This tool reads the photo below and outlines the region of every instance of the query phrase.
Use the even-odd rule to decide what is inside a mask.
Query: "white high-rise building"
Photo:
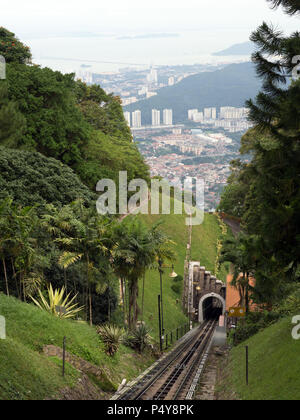
[[[248,109],[246,108],[225,107],[222,107],[220,111],[220,118],[223,119],[241,119],[246,118],[248,113]]]
[[[168,81],[168,85],[171,86],[175,85],[175,78],[176,77],[173,76],[169,77]]]
[[[193,116],[198,113],[198,109],[190,109],[192,110],[188,110],[188,118],[189,120],[193,120]]]
[[[161,122],[161,118],[160,114],[161,114],[159,110],[153,109],[152,112],[152,125],[155,126],[159,126]]]
[[[143,86],[138,92],[138,94],[139,96],[147,94],[148,90],[148,87],[147,86]]]
[[[198,113],[194,113],[192,117],[192,120],[195,122],[203,122],[204,120],[204,113],[202,112],[196,112]]]
[[[160,126],[160,111],[155,109],[153,109],[152,112],[152,126]]]
[[[211,119],[212,117],[212,109],[210,108],[205,108],[204,111],[204,119]]]
[[[215,120],[217,119],[217,109],[216,108],[212,108],[211,111],[211,118]]]
[[[124,112],[124,117],[130,128],[131,124],[131,116],[130,112]]]
[[[151,68],[150,72],[147,76],[147,79],[148,83],[157,83],[158,81],[158,74],[157,70],[156,70],[153,68]]]
[[[141,119],[141,111],[139,110],[137,110],[132,113],[132,127],[135,128],[140,128],[142,126]]]
[[[164,125],[173,125],[173,113],[172,109],[165,109],[163,112],[163,121]]]

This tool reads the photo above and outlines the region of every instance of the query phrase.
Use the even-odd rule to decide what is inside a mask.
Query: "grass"
[[[20,343],[9,338],[6,340],[0,340],[0,400],[32,400],[48,398],[53,398],[57,391],[67,386],[72,386],[78,376],[74,370],[69,368],[65,379],[62,376],[60,367],[49,359],[29,349]]]
[[[242,400],[300,400],[300,367],[299,363],[300,341],[294,340],[291,335],[292,327],[291,318],[286,318],[259,333],[231,351],[229,364],[226,370],[226,374],[220,387],[220,391],[225,393],[229,390],[234,393]],[[249,345],[249,386],[247,387],[245,383],[245,346]]]
[[[46,344],[62,347],[63,336],[67,336],[67,351],[101,368],[107,376],[106,387],[109,383],[111,392],[124,378],[131,379],[137,376],[153,362],[153,358],[147,355],[139,356],[135,355],[133,351],[125,347],[121,346],[116,356],[112,358],[106,355],[103,346],[95,329],[86,324],[68,320],[61,320],[39,309],[32,304],[25,304],[16,299],[0,293],[0,314],[6,318],[7,340],[0,340],[0,399],[42,399],[54,397],[61,388],[74,385],[79,373],[69,366],[67,372],[66,379],[62,378],[61,369],[58,362],[50,358],[46,358],[42,353],[43,348]]]
[[[221,236],[222,232],[216,215],[205,214],[204,223],[201,225],[193,227],[192,242],[192,260],[198,261],[210,271],[214,273],[217,250],[217,241]],[[188,227],[186,224],[186,215],[147,215],[141,216],[147,225],[152,225],[160,220],[164,223],[159,227],[166,232],[176,244],[174,247],[177,257],[174,264],[176,273],[184,277],[184,265],[186,254],[188,239]],[[163,279],[164,324],[166,332],[174,330],[188,321],[182,310],[182,297],[181,293],[176,293],[170,288],[175,281],[169,277],[171,270],[169,267],[165,272]],[[144,318],[146,323],[152,330],[152,334],[155,338],[159,338],[158,325],[158,308],[157,297],[160,293],[160,283],[158,270],[151,270],[146,274],[145,291]],[[226,266],[222,266],[219,278],[224,281],[228,272]],[[139,305],[141,308],[142,298],[142,280],[140,280],[139,288],[140,292],[139,299]],[[173,205],[173,200],[171,204],[171,210]]]

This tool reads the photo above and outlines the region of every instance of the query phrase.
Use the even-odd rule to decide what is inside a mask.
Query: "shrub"
[[[299,284],[295,284],[296,290],[292,291],[289,295],[283,302],[279,304],[274,307],[275,312],[283,316],[292,316],[300,313],[300,297]]]
[[[172,285],[171,288],[176,294],[180,294],[181,292],[181,285],[180,283],[176,283]]]
[[[117,351],[118,351],[119,347],[122,342],[124,335],[124,329],[118,327],[114,325],[104,325],[98,327],[97,332],[101,338],[101,339],[105,346],[106,353],[110,356],[114,356]]]
[[[140,324],[136,329],[128,333],[124,338],[123,343],[127,346],[142,353],[147,347],[151,347],[151,343],[150,330],[146,325],[142,324]]]
[[[73,318],[80,312],[85,308],[81,307],[78,307],[78,304],[74,302],[77,297],[77,295],[70,299],[70,293],[64,298],[65,292],[64,286],[61,290],[57,289],[53,290],[51,283],[47,291],[48,295],[48,301],[44,296],[41,290],[38,288],[38,293],[41,301],[38,301],[31,296],[30,296],[34,303],[42,310],[44,310],[52,314],[57,317],[64,319]]]
[[[179,283],[180,281],[180,284],[183,280],[183,276],[179,275],[175,278],[174,277],[174,282]]]
[[[277,313],[273,312],[269,312],[253,312],[248,314],[245,319],[241,320],[238,325],[235,332],[235,336],[234,343],[237,345],[245,341],[262,330],[277,322],[280,319],[281,315]]]

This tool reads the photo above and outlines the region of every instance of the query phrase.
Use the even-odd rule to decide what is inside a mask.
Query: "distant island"
[[[214,56],[224,56],[243,55],[251,55],[254,51],[254,45],[251,41],[247,41],[247,42],[236,44],[226,49],[212,54]]]
[[[120,36],[116,38],[119,40],[128,40],[143,39],[147,39],[166,38],[171,38],[180,37],[180,34],[176,33],[154,33],[150,34],[143,34],[131,36]]]

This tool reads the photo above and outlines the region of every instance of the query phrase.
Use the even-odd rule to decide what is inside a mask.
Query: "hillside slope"
[[[217,242],[222,236],[222,232],[216,215],[205,214],[204,223],[201,225],[193,227],[192,242],[192,259],[199,262],[209,270],[215,272],[215,263],[217,255]],[[174,248],[177,258],[174,267],[177,274],[183,276],[184,274],[184,263],[186,256],[186,251],[188,240],[188,228],[186,225],[186,215],[153,215],[143,216],[143,219],[149,226],[161,220],[163,223],[160,228],[165,231],[176,244]],[[181,300],[181,294],[183,282],[181,282],[181,290],[178,294],[171,288],[176,282],[169,277],[172,268],[166,268],[163,278],[163,295],[165,327],[167,333],[186,323],[187,319],[182,311]],[[153,336],[158,339],[158,308],[157,297],[160,293],[160,281],[158,269],[148,271],[146,276],[145,287],[144,319],[147,325],[151,327]],[[227,267],[223,266],[219,275],[220,280],[225,281],[227,273]],[[140,308],[142,303],[142,281],[141,279],[139,302]]]
[[[226,378],[219,389],[226,395],[229,390],[233,392],[240,398],[244,400],[300,400],[300,367],[299,363],[300,341],[294,340],[291,334],[293,326],[292,327],[291,318],[285,318],[274,325],[259,333],[242,344],[232,350]],[[247,387],[245,383],[245,346],[249,345],[249,386]]]
[[[39,309],[32,304],[25,304],[14,298],[9,298],[5,295],[0,293],[0,315],[6,318],[7,340],[0,340],[0,400],[39,400],[47,398],[61,398],[60,391],[66,388],[74,388],[81,374],[68,364],[65,378],[62,377],[61,360],[53,358],[47,358],[42,352],[44,346],[52,345],[62,347],[63,337],[67,336],[67,351],[73,355],[77,356],[103,370],[105,380],[101,382],[91,378],[96,387],[99,397],[103,399],[109,397],[109,392],[114,391],[124,378],[130,379],[136,377],[152,363],[153,359],[146,355],[140,356],[122,345],[116,356],[111,358],[106,355],[95,329],[86,324],[68,320],[61,320]]]
[[[230,106],[243,107],[247,99],[255,97],[258,92],[260,87],[260,83],[256,76],[253,63],[242,63],[229,65],[223,69],[212,72],[206,72],[190,76],[174,86],[164,88],[159,91],[157,96],[139,102],[123,108],[127,111],[134,111],[138,109],[142,111],[143,124],[151,124],[151,110],[155,108],[162,110],[166,108],[173,109],[174,122],[179,123],[187,120],[187,110],[196,108]]]
[[[216,56],[223,56],[242,55],[246,55],[250,56],[254,51],[255,50],[255,46],[251,41],[247,41],[247,42],[235,44],[221,51],[216,52],[211,55]]]

